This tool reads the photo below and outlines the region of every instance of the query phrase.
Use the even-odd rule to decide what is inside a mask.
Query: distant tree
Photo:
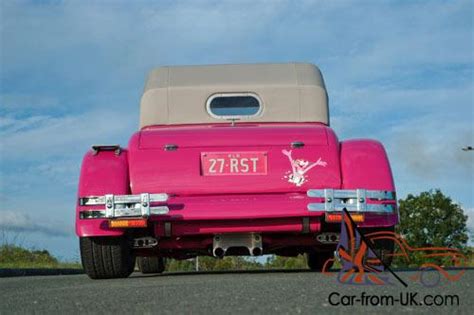
[[[409,194],[405,199],[399,200],[400,219],[400,223],[397,228],[398,233],[400,233],[410,246],[417,247],[429,246],[458,248],[456,249],[467,250],[466,244],[468,240],[468,236],[466,224],[467,217],[460,205],[455,203],[438,189],[423,192],[416,196]]]
[[[199,256],[199,271],[214,271],[237,270],[248,270],[263,269],[262,264],[258,262],[254,259],[247,257],[235,256],[225,257],[222,259],[218,259],[213,257],[205,256]],[[167,259],[167,266],[166,270],[170,272],[180,272],[195,271],[195,259],[179,260]]]
[[[272,269],[306,269],[307,267],[306,260],[304,256],[300,255],[296,257],[286,257],[273,255],[269,257],[268,256],[267,260],[265,264],[265,268]]]

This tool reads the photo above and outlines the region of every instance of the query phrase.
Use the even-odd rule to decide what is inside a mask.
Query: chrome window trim
[[[217,93],[213,94],[207,99],[206,104],[206,110],[208,114],[212,117],[216,119],[230,120],[234,120],[249,119],[263,115],[262,114],[264,109],[264,105],[260,97],[256,93],[250,92],[237,92],[235,93]],[[256,99],[259,105],[259,110],[255,114],[251,115],[217,115],[212,112],[210,107],[211,103],[215,98],[222,97],[239,97],[241,96],[252,97]]]

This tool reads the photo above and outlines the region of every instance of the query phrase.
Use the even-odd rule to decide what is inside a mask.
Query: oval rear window
[[[207,102],[207,110],[212,117],[223,119],[231,119],[248,118],[260,114],[262,108],[260,100],[257,95],[249,93],[231,93],[226,94],[215,94],[210,97]]]

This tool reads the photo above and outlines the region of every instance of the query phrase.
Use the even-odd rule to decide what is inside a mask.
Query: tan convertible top
[[[247,118],[241,121],[260,122],[320,122],[329,125],[328,98],[323,79],[320,70],[312,64],[298,63],[288,63],[286,64],[254,64],[162,67],[152,70],[148,77],[141,100],[140,128],[151,125],[190,124],[199,123],[228,123],[228,121],[211,116],[206,107],[207,101],[212,95],[224,93],[251,93],[257,95],[263,108],[258,115]]]

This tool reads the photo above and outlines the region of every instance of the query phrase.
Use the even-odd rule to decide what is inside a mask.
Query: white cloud
[[[60,104],[57,98],[38,95],[26,94],[0,94],[0,108],[7,111],[16,111],[16,112],[28,110],[31,111],[38,110],[43,110],[56,107]]]
[[[156,63],[184,63],[261,61],[304,59],[322,63],[331,69],[333,77],[358,81],[390,76],[395,72],[413,70],[413,66],[426,65],[446,66],[452,63],[470,63],[472,47],[468,40],[472,35],[472,28],[455,21],[469,15],[470,2],[466,1],[444,4],[433,3],[394,5],[383,3],[373,4],[369,7],[353,3],[312,1],[294,3],[289,1],[233,2],[198,1],[194,2],[180,2],[169,5],[154,3],[120,6],[101,2],[91,3],[69,2],[50,6],[14,5],[4,4],[2,36],[9,45],[3,52],[5,71],[27,69],[31,64],[47,66],[58,74],[56,67],[66,65],[71,70],[67,77],[76,80],[80,79],[97,80],[95,67],[113,66],[116,70],[101,75],[110,79],[117,73],[143,70]],[[32,75],[35,79],[40,74],[33,71]],[[77,58],[84,60],[78,67]]]
[[[63,222],[60,222],[50,218],[46,220],[39,220],[31,218],[28,214],[18,211],[0,210],[0,231],[5,232],[22,233],[40,233],[44,235],[55,237],[67,237],[73,234],[73,229],[68,225]]]
[[[406,83],[398,82],[404,84],[398,87],[396,84],[360,87],[349,86],[341,89],[335,89],[328,92],[332,95],[333,105],[337,107],[339,111],[349,115],[351,114],[364,113],[371,115],[378,115],[382,114],[386,115],[395,114],[399,117],[404,116],[410,118],[421,114],[445,112],[452,114],[456,114],[462,119],[473,119],[473,110],[472,106],[474,86],[472,82],[452,86],[442,87],[406,87]]]
[[[30,116],[22,119],[18,119],[10,116],[10,117],[4,116],[6,117],[0,117],[0,134],[3,134],[4,136],[28,129],[36,128],[41,125],[48,121],[49,117],[44,115],[40,115],[36,116]]]
[[[121,142],[125,146],[129,136],[138,128],[138,114],[129,114],[118,111],[102,109],[104,110],[94,110],[77,115],[71,114],[59,117],[45,116],[36,116],[25,118],[6,117],[6,127],[0,130],[1,144],[5,162],[20,159],[24,161],[33,160],[37,161],[47,157],[56,156],[73,156],[82,155],[93,143]]]
[[[474,176],[474,155],[469,152],[462,151],[462,147],[474,142],[472,125],[464,122],[453,124],[449,124],[449,117],[438,117],[440,120],[430,119],[413,119],[402,125],[392,129],[391,150],[396,158],[400,158],[407,170],[421,177],[434,179],[439,175],[448,172],[452,174]]]

